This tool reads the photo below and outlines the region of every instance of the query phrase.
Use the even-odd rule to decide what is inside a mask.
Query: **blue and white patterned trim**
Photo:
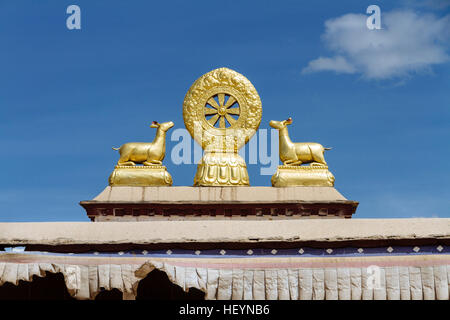
[[[189,250],[185,249],[175,249],[153,250],[149,249],[113,252],[100,252],[94,251],[75,254],[79,256],[118,257],[165,257],[169,256],[174,257],[228,257],[253,257],[272,256],[287,257],[291,256],[300,257],[327,257],[331,256],[340,257],[356,257],[379,256],[390,256],[444,254],[450,254],[450,246],[442,245],[426,246],[393,246],[369,248],[359,247],[329,248],[318,248],[306,247],[285,249],[265,248],[229,249],[193,249]],[[3,253],[20,253],[24,254],[31,253],[38,253],[35,251],[27,251],[25,247],[12,247],[4,249]],[[39,254],[63,255],[74,255],[73,253],[39,252]]]

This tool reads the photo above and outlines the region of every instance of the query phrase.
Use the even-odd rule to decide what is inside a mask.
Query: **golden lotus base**
[[[332,173],[329,171],[327,166],[293,166],[281,165],[283,166],[278,166],[277,171],[271,178],[272,186],[275,187],[306,186],[334,186],[335,179]]]
[[[172,186],[172,177],[168,172],[165,166],[116,166],[109,178],[109,185],[112,186]]]
[[[249,186],[249,179],[245,161],[239,154],[235,153],[209,152],[204,155],[201,162],[198,165],[196,174],[194,180],[194,186]]]

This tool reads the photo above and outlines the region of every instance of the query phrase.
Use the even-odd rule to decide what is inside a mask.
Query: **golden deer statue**
[[[324,158],[324,150],[329,150],[332,148],[324,148],[321,144],[309,142],[301,143],[293,143],[289,136],[287,125],[291,125],[293,121],[290,117],[286,120],[280,121],[270,121],[269,125],[279,131],[279,153],[280,159],[283,163],[283,165],[295,166],[299,166],[302,164],[311,163],[311,166],[328,166]]]
[[[118,150],[120,154],[120,157],[117,164],[119,166],[133,166],[137,163],[143,164],[145,166],[149,166],[162,165],[162,161],[165,156],[165,140],[167,131],[174,126],[173,122],[158,123],[157,121],[153,121],[150,127],[153,128],[157,128],[156,135],[152,143],[145,143],[135,142],[127,143],[118,148],[113,148],[114,150]]]

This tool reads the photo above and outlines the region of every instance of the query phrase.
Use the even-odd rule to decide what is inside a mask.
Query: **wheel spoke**
[[[225,117],[227,121],[228,121],[230,125],[233,125],[236,121],[233,117],[228,114],[225,114]]]
[[[219,122],[219,127],[222,128],[226,128],[226,125],[224,116],[221,116]]]
[[[223,93],[219,93],[218,96],[219,105],[222,106],[224,106],[225,94]]]
[[[212,119],[207,120],[209,124],[210,123],[213,127],[215,125],[220,116],[217,114],[212,117],[210,118]]]
[[[220,108],[216,101],[215,102],[214,98],[211,98],[206,102],[214,108],[218,109]]]
[[[229,125],[231,126],[235,124],[237,120],[231,115],[240,116],[240,107],[237,103],[236,98],[231,95],[227,95],[224,93],[219,93],[213,97],[209,98],[209,99],[204,107],[204,116],[213,116],[208,119],[206,119],[208,123],[214,127],[224,129]],[[225,101],[226,97],[227,99],[226,104]]]
[[[228,114],[237,115],[241,114],[240,113],[240,109],[239,107],[237,108],[230,108],[226,110]]]
[[[207,108],[209,107],[204,107],[204,114],[207,115],[212,115],[217,114],[218,110],[217,109]]]
[[[227,108],[231,107],[236,101],[236,100],[233,96],[229,96],[229,97],[224,107]]]

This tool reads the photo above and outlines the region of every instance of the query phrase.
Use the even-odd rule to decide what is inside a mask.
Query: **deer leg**
[[[162,161],[158,160],[149,160],[151,161],[146,161],[142,163],[146,166],[162,165]]]
[[[298,160],[288,160],[284,162],[283,161],[283,165],[289,165],[294,166],[303,164],[302,163],[302,161]]]
[[[311,166],[327,166],[327,164],[324,157],[324,150],[322,146],[320,150],[317,150],[317,146],[316,148],[311,148],[313,147],[309,146],[310,151],[313,162],[312,161]]]
[[[317,162],[313,162],[309,165],[312,166],[320,167],[325,166],[328,164],[324,163]]]
[[[127,147],[126,147],[121,150],[119,159],[117,165],[122,166],[134,166],[135,164],[134,162],[130,160],[131,156],[133,150],[131,148]]]
[[[135,166],[135,163],[131,161],[126,161],[122,162],[119,160],[117,164],[117,165],[122,166]]]
[[[311,163],[311,166],[327,166],[327,164],[324,158],[324,155],[319,153],[320,154],[313,154],[313,158],[314,162]]]

